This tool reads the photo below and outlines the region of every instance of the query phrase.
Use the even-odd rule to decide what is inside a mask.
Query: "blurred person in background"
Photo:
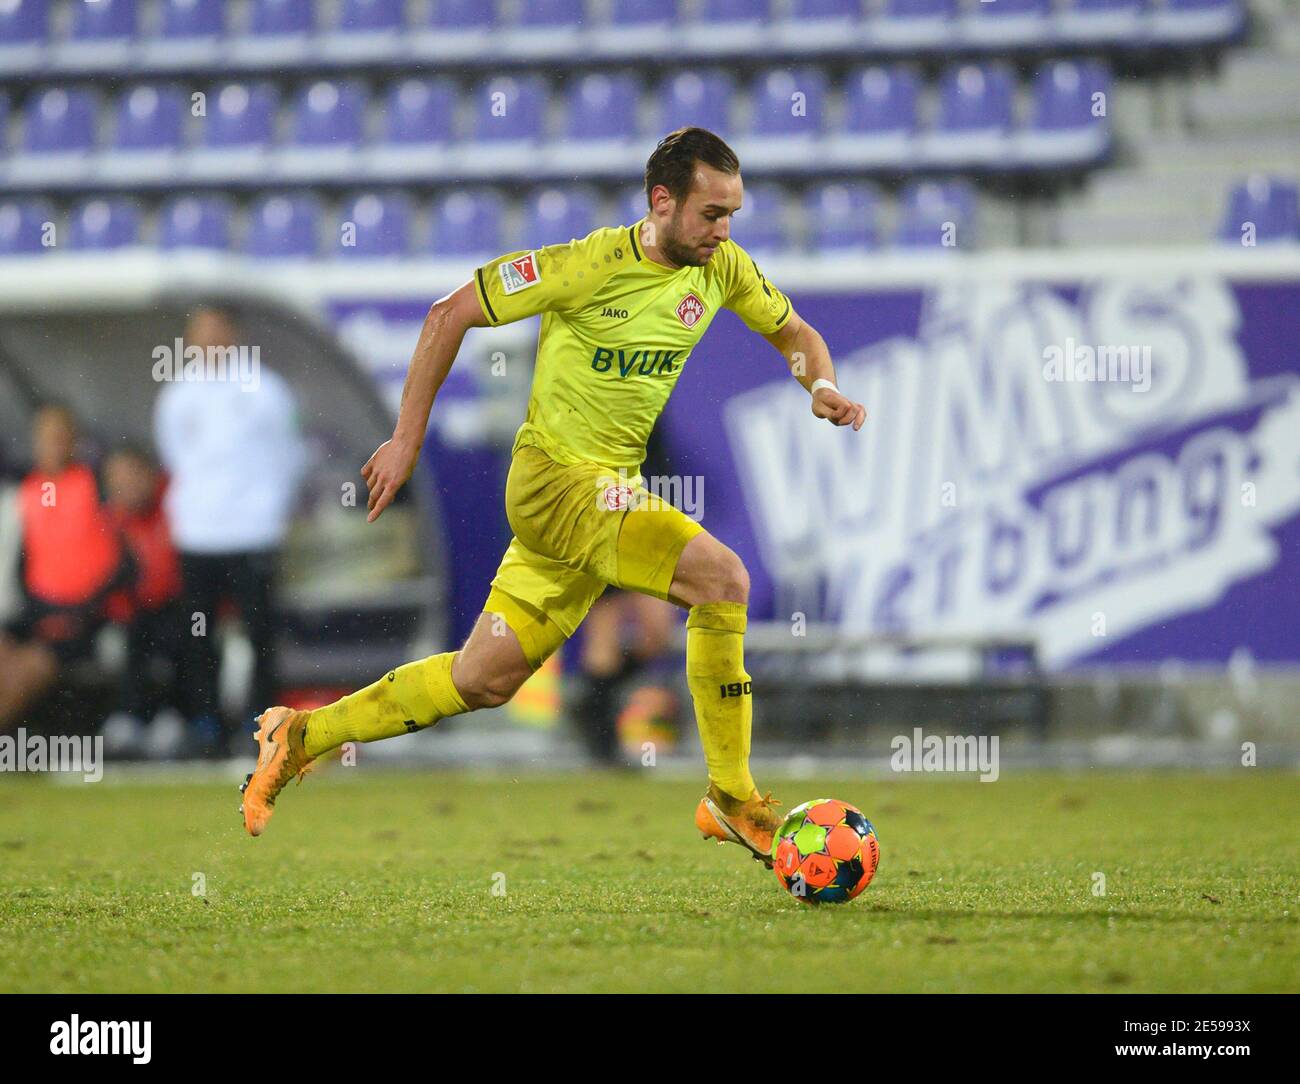
[[[18,507],[21,524],[22,610],[0,636],[0,730],[21,723],[39,699],[50,689],[64,666],[93,654],[95,635],[104,622],[107,598],[130,576],[130,563],[102,505],[94,470],[76,459],[77,423],[70,409],[57,403],[38,408],[32,426],[34,467],[19,486]]]
[[[157,449],[170,479],[164,505],[171,536],[180,555],[185,643],[185,680],[189,710],[207,754],[220,755],[230,750],[234,730],[219,708],[216,621],[219,605],[227,599],[238,608],[254,655],[252,682],[236,718],[242,718],[248,705],[276,701],[275,637],[277,630],[275,586],[279,553],[288,529],[305,463],[305,448],[299,432],[296,399],[284,379],[264,368],[256,354],[253,372],[232,364],[227,372],[209,371],[204,379],[186,378],[166,382],[155,404],[154,426]],[[184,341],[187,351],[199,346],[210,360],[250,346],[242,342],[234,314],[220,308],[196,309],[185,326]]]
[[[145,449],[129,444],[113,452],[105,461],[103,472],[108,518],[135,562],[134,582],[109,599],[109,616],[126,628],[126,663],[121,676],[117,709],[103,726],[109,751],[128,752],[142,736],[145,719],[153,718],[151,744],[157,751],[175,743],[182,728],[178,708],[180,654],[187,635],[180,603],[181,587],[180,563],[162,507],[167,481]]]

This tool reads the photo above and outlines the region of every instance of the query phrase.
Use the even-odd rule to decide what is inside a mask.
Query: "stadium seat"
[[[918,125],[919,78],[912,69],[902,65],[889,66],[870,66],[850,72],[844,83],[845,107],[843,127],[828,141],[827,154],[828,161],[842,168],[900,167],[912,161]]]
[[[450,142],[454,135],[452,121],[457,101],[456,85],[448,78],[429,79],[409,78],[392,85],[386,95],[384,113],[385,121],[384,142],[391,144],[444,144]]]
[[[533,27],[576,27],[586,19],[586,6],[584,0],[530,0],[520,13],[519,20],[522,25]]]
[[[73,40],[96,41],[133,38],[136,31],[136,0],[96,0],[92,3],[79,3],[72,5],[72,21],[70,35]]]
[[[796,69],[780,68],[758,75],[749,94],[752,110],[749,137],[739,141],[738,152],[744,162],[758,169],[796,165],[812,168],[821,168],[820,155],[814,154],[816,142],[824,130],[826,85],[821,68],[809,67]]]
[[[1240,36],[1246,28],[1247,16],[1245,5],[1239,0],[1165,0],[1164,5],[1151,11],[1149,23],[1151,40],[1166,44],[1181,44],[1231,41]]]
[[[72,208],[69,220],[69,247],[80,251],[99,251],[115,249],[138,244],[140,236],[141,213],[137,202],[124,198],[93,198],[79,203]]]
[[[213,148],[232,148],[270,145],[274,136],[275,116],[279,106],[279,95],[274,86],[268,83],[227,83],[217,88],[207,97],[207,115],[204,121],[204,144]]]
[[[19,74],[44,66],[46,62],[46,44],[48,28],[48,6],[45,0],[6,0],[0,3],[0,71]]]
[[[1056,14],[1055,24],[1058,40],[1083,44],[1129,41],[1146,37],[1147,0],[1065,0],[1065,7]]]
[[[729,116],[733,98],[734,86],[730,75],[720,70],[692,71],[681,72],[670,77],[660,90],[657,98],[663,103],[660,127],[665,133],[685,125],[693,125],[707,128],[725,137],[731,129]]]
[[[862,20],[863,6],[860,0],[793,0],[785,17],[774,24],[773,35],[785,48],[803,51],[842,50],[852,45],[865,30],[866,25]]]
[[[403,193],[381,194],[368,192],[356,196],[344,209],[339,229],[335,230],[326,251],[335,251],[345,259],[400,258],[407,256],[410,246],[411,205],[409,197]]]
[[[1029,126],[1015,137],[1017,161],[1022,165],[1040,167],[1086,164],[1102,160],[1110,149],[1110,129],[1105,112],[1097,114],[1097,110],[1108,104],[1111,85],[1109,69],[1099,62],[1056,61],[1041,69],[1034,79],[1032,116]]]
[[[232,207],[228,198],[221,196],[176,196],[164,202],[159,214],[159,246],[167,250],[194,248],[224,250],[229,248],[232,213]]]
[[[878,229],[879,199],[874,189],[863,183],[826,182],[813,187],[807,195],[808,240],[813,252],[832,252],[875,248],[879,242]]]
[[[871,25],[872,40],[879,45],[899,50],[928,49],[938,48],[952,44],[958,36],[957,9],[956,0],[885,0],[884,6]]]
[[[687,25],[683,47],[698,56],[721,53],[757,55],[768,47],[772,30],[770,23],[772,13],[770,0],[705,0],[697,9],[695,23]]]
[[[700,21],[710,25],[755,22],[765,22],[771,17],[771,7],[770,0],[704,0],[700,12]]]
[[[636,170],[644,156],[643,149],[637,144],[639,84],[634,76],[622,73],[611,74],[593,73],[584,76],[571,86],[565,100],[565,138],[551,144],[546,151],[550,172],[567,175],[600,171],[621,174]]]
[[[436,29],[447,30],[474,30],[492,27],[497,21],[496,0],[434,0],[430,18],[431,25]]]
[[[438,198],[434,203],[425,248],[429,254],[441,257],[474,256],[486,258],[500,254],[505,248],[501,236],[501,224],[504,214],[503,202],[499,194],[489,189],[479,190],[457,190]]]
[[[315,7],[312,0],[253,0],[248,29],[250,34],[260,36],[283,36],[309,34],[315,29]]]
[[[591,232],[597,225],[596,201],[592,194],[583,188],[567,185],[563,187],[546,188],[537,192],[527,201],[520,247],[535,247],[540,245],[563,244],[572,239],[581,239]]]
[[[939,116],[933,131],[922,136],[920,145],[923,158],[927,163],[951,167],[970,166],[1010,166],[1010,132],[1012,121],[1014,77],[1008,68],[1001,64],[962,64],[947,70],[941,78]]]
[[[608,24],[593,29],[590,35],[591,50],[598,55],[623,57],[627,56],[668,55],[676,53],[679,47],[675,32],[679,15],[677,0],[612,0]]]
[[[784,190],[778,185],[760,181],[745,186],[742,207],[731,223],[731,237],[755,257],[787,248],[787,237]]]
[[[250,209],[248,227],[243,248],[248,255],[266,259],[289,258],[309,258],[318,255],[322,212],[320,198],[311,193],[268,194],[256,200]]]
[[[619,225],[631,225],[637,223],[648,214],[648,203],[643,183],[621,189],[616,199],[616,204],[614,213]]]
[[[344,0],[339,12],[335,29],[342,32],[384,32],[401,30],[404,26],[404,12],[401,0]]]
[[[862,14],[862,6],[859,0],[794,0],[791,10],[791,16],[797,20],[855,20]]]
[[[510,172],[525,172],[538,166],[548,92],[546,83],[538,76],[524,75],[517,78],[508,76],[495,77],[479,85],[472,93],[471,131],[472,143],[459,149],[455,158],[456,168],[467,175],[487,178]]]
[[[962,20],[961,31],[966,41],[984,46],[1001,47],[1050,42],[1052,29],[1051,22],[1052,11],[1050,0],[993,0],[973,4]]]
[[[900,195],[899,225],[893,241],[896,246],[928,251],[967,250],[975,243],[975,194],[969,183],[961,181],[938,182],[920,181],[906,185]]]
[[[48,200],[12,200],[0,200],[0,255],[7,256],[27,254],[42,254],[52,247],[41,243],[47,234],[46,224],[55,222],[54,208]],[[57,241],[57,233],[53,235]]]
[[[167,39],[182,39],[219,37],[225,32],[223,0],[163,0],[161,16],[160,36]]]
[[[611,24],[622,26],[671,23],[678,18],[677,0],[613,0],[610,15]]]
[[[82,88],[51,87],[33,93],[27,100],[23,113],[23,154],[13,156],[8,168],[8,181],[18,184],[39,182],[50,186],[76,184],[87,176],[90,152],[95,146],[98,99],[92,91]]]
[[[165,178],[177,169],[176,156],[182,145],[185,102],[182,92],[177,87],[142,84],[122,93],[116,102],[114,134],[111,143],[113,150],[98,165],[99,175],[117,183]]]
[[[1256,174],[1233,187],[1229,195],[1228,207],[1219,228],[1218,237],[1222,242],[1241,245],[1253,235],[1255,243],[1300,242],[1300,201],[1296,182]]]
[[[274,175],[283,179],[325,179],[355,169],[355,157],[362,140],[365,105],[363,90],[354,83],[318,79],[300,90],[291,110],[291,135],[288,143],[274,152]]]

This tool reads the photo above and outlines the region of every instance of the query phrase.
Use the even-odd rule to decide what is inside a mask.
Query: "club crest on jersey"
[[[604,489],[603,496],[606,509],[612,511],[622,511],[628,508],[634,489],[628,485],[611,485]]]
[[[540,282],[540,271],[538,267],[535,252],[531,252],[522,257],[500,264],[499,269],[505,294],[509,295],[532,286]]]
[[[694,328],[704,314],[704,305],[693,292],[687,294],[680,302],[676,309],[676,314],[687,329]]]

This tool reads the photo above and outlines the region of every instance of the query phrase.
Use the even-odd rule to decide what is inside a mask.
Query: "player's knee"
[[[750,589],[750,578],[743,562],[732,550],[724,549],[721,554],[712,580],[714,597],[708,601],[747,603]]]
[[[472,709],[498,707],[503,705],[511,700],[528,675],[501,672],[491,673],[480,671],[472,671],[464,676],[462,682],[458,682],[458,689],[467,706]]]

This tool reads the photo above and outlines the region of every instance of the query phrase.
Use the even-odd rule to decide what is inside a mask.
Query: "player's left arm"
[[[837,388],[833,363],[828,346],[818,331],[791,310],[788,320],[776,331],[763,336],[785,359],[793,376],[811,393],[813,414],[838,426],[851,425],[856,432],[863,426],[866,414],[864,405],[842,394]]]

